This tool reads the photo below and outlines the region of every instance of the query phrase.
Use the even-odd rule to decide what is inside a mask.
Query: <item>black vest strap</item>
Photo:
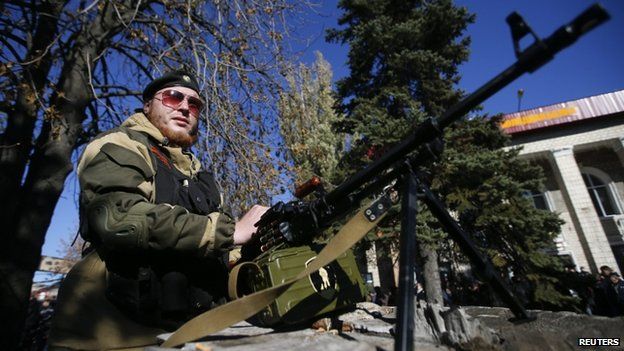
[[[154,181],[156,194],[155,203],[165,203],[182,206],[192,213],[204,215],[220,210],[220,194],[212,173],[202,170],[194,177],[188,177],[177,169],[174,165],[166,150],[162,148],[146,134],[126,128],[122,128],[130,138],[143,144],[149,149],[150,154],[156,173]]]
[[[211,174],[205,171],[201,171],[196,177],[190,177],[184,174],[177,169],[165,153],[166,151],[151,143],[150,148],[150,153],[156,155],[156,163],[157,167],[155,179],[156,203],[167,203],[181,206],[193,213],[205,215],[212,212],[218,211],[220,201],[220,197],[214,180]]]

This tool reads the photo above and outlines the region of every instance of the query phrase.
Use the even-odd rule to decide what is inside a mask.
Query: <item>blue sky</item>
[[[523,89],[522,109],[526,109],[613,91],[624,89],[624,43],[624,0],[608,0],[601,3],[611,15],[612,19],[586,35],[535,73],[523,76],[483,104],[485,111],[491,113],[515,112],[518,106],[517,91]],[[544,1],[528,0],[456,0],[456,4],[467,7],[470,12],[476,14],[476,22],[469,26],[467,34],[472,38],[470,59],[459,69],[462,77],[459,87],[470,93],[516,61],[510,31],[505,20],[508,14],[516,10],[541,38],[547,37],[562,25],[569,22],[594,2],[582,0],[548,0]],[[312,51],[319,50],[331,64],[336,79],[350,74],[346,65],[347,47],[323,42],[323,36],[319,36],[302,59],[310,63],[314,58]],[[340,12],[333,1],[327,1],[319,11],[324,17],[309,28],[309,35],[314,35],[324,28],[334,27]]]
[[[534,73],[520,78],[484,103],[484,111],[490,114],[515,112],[518,106],[517,91],[523,88],[522,110],[624,89],[624,0],[608,0],[601,3],[612,16],[611,20],[583,37],[574,45],[557,55],[554,60]],[[458,87],[470,93],[513,63],[515,59],[510,32],[505,20],[506,16],[513,11],[518,11],[540,37],[546,37],[562,25],[568,22],[594,2],[575,0],[520,1],[504,0],[457,0],[457,4],[467,7],[469,11],[477,15],[476,22],[469,27],[467,34],[472,37],[471,54],[469,61],[460,68],[462,79]],[[339,12],[334,1],[325,1],[318,11],[321,16],[308,19],[309,23],[300,35],[311,38],[310,44],[302,54],[302,61],[308,63],[314,60],[314,50],[321,51],[334,70],[335,80],[349,74],[346,64],[347,47],[324,42],[324,29],[336,26]],[[77,188],[76,178],[73,172],[67,179],[65,189],[55,211],[43,249],[43,255],[59,256],[60,239],[71,240],[76,231],[78,221],[75,200]]]

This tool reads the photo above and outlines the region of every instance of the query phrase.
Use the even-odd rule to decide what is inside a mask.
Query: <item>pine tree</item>
[[[453,86],[459,79],[457,66],[467,59],[469,39],[460,37],[472,18],[465,9],[455,7],[451,1],[348,1],[341,1],[339,5],[345,12],[338,22],[347,28],[329,31],[327,39],[349,44],[350,48],[348,64],[351,70],[350,76],[338,82],[338,96],[343,100],[339,109],[349,117],[339,126],[345,132],[363,136],[355,145],[348,163],[352,168],[358,168],[385,151],[388,146],[403,138],[416,125],[430,115],[437,116],[448,106],[459,99],[461,92],[454,90]],[[442,303],[442,298],[435,251],[435,243],[443,233],[431,226],[419,225],[420,253],[425,260],[425,285],[429,302]],[[386,232],[396,232],[398,218],[388,218]],[[432,218],[422,210],[417,223],[430,223]]]
[[[454,7],[451,1],[393,1],[389,0],[367,1],[354,1],[344,0],[339,5],[345,12],[338,23],[348,27],[341,30],[329,30],[328,40],[350,44],[348,64],[351,70],[350,76],[338,82],[338,95],[344,102],[338,107],[350,117],[342,126],[345,131],[363,133],[369,145],[387,145],[402,139],[412,127],[428,116],[438,116],[447,106],[459,100],[462,92],[452,89],[459,79],[457,66],[467,59],[469,39],[460,37],[472,18],[465,9]]]
[[[348,63],[352,75],[338,82],[339,110],[347,116],[338,126],[341,131],[354,135],[360,135],[343,165],[343,175],[351,173],[381,154],[391,145],[404,137],[428,116],[436,117],[461,98],[463,92],[454,87],[459,80],[458,66],[468,58],[470,40],[463,35],[467,25],[475,19],[465,8],[457,7],[449,0],[415,1],[381,0],[371,1],[345,0],[338,4],[344,12],[338,23],[345,27],[329,31],[328,40],[350,45]],[[444,200],[466,229],[470,230],[494,263],[504,271],[510,270],[527,277],[535,286],[534,301],[555,305],[567,300],[555,289],[556,275],[561,268],[557,260],[546,253],[561,224],[555,214],[537,210],[522,195],[524,191],[539,189],[539,171],[516,158],[517,151],[503,149],[508,140],[499,129],[496,120],[480,116],[457,124],[445,132],[446,148],[437,164],[426,166],[433,176],[432,189]],[[420,210],[418,232],[421,255],[429,258],[426,271],[437,272],[435,252],[445,235],[428,210]],[[438,294],[433,300],[441,303],[439,281],[430,276],[425,278],[427,294]],[[389,217],[385,223],[387,233],[397,233],[399,218]]]
[[[317,175],[325,182],[332,183],[335,179],[335,171],[338,163],[344,153],[344,133],[335,133],[331,127],[342,120],[342,116],[334,111],[335,102],[331,85],[333,74],[330,64],[325,60],[320,52],[315,52],[316,60],[311,66],[301,65],[296,69],[291,70],[285,77],[289,87],[280,93],[279,104],[280,131],[294,166],[292,171],[295,184],[300,184]]]

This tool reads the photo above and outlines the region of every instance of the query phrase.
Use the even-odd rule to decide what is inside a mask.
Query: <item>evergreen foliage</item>
[[[523,195],[528,191],[540,191],[543,176],[541,168],[517,157],[520,150],[506,147],[509,143],[508,137],[499,130],[499,117],[491,118],[481,116],[460,122],[447,130],[445,137],[446,145],[441,162],[436,165],[432,186],[444,199],[448,207],[460,220],[462,227],[473,234],[473,238],[502,272],[513,272],[516,276],[526,277],[534,289],[533,302],[536,307],[547,308],[572,308],[577,301],[568,296],[559,281],[563,274],[562,262],[555,254],[554,239],[560,231],[561,221],[556,213],[535,208],[531,200]]]
[[[468,58],[470,40],[462,34],[474,18],[465,8],[457,7],[449,0],[415,1],[381,0],[372,1],[343,0],[338,5],[344,12],[338,23],[344,27],[328,31],[328,40],[350,45],[348,63],[352,74],[337,83],[338,109],[348,117],[335,125],[339,130],[358,137],[348,155],[340,165],[343,177],[350,174],[376,158],[390,146],[403,138],[428,116],[436,117],[461,98],[463,92],[454,87],[459,80],[458,66]],[[435,164],[423,165],[432,176],[432,188],[447,204],[451,210],[502,272],[513,272],[529,279],[535,290],[533,301],[544,306],[561,306],[571,300],[558,291],[557,276],[563,271],[558,259],[549,254],[561,223],[556,214],[535,209],[522,194],[528,190],[539,191],[541,175],[540,170],[517,158],[518,150],[506,149],[508,139],[499,128],[497,118],[475,117],[456,124],[445,131],[446,146],[443,155]],[[420,243],[436,248],[445,236],[433,216],[420,206],[418,234]],[[396,216],[388,216],[383,232],[396,233],[400,219]]]
[[[411,127],[420,122],[427,116],[438,116],[445,108],[459,99],[461,92],[453,89],[453,85],[460,79],[456,67],[467,59],[469,39],[459,37],[473,18],[465,9],[454,7],[451,1],[347,1],[341,1],[339,5],[345,12],[339,21],[339,25],[348,25],[345,29],[328,31],[328,40],[350,44],[348,64],[351,70],[350,76],[338,82],[338,96],[343,100],[339,110],[350,117],[340,127],[350,133],[360,133],[366,136],[368,143],[384,145],[398,141],[408,133]]]

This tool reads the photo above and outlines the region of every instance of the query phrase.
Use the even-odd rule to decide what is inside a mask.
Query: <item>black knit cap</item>
[[[144,90],[142,96],[144,101],[151,99],[155,94],[158,91],[164,88],[171,87],[184,87],[189,88],[195,91],[199,94],[199,84],[193,75],[183,70],[175,70],[167,73],[148,84]]]

